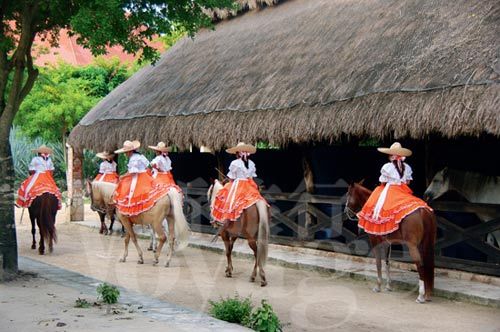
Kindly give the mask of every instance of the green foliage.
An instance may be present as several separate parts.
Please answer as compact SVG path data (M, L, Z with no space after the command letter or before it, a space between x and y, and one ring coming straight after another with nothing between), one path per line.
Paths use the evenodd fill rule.
M35 154L31 150L38 148L40 145L45 144L55 151L51 157L53 161L55 169L54 174L54 178L58 186L62 191L66 189L66 166L64 158L64 150L62 144L60 143L47 142L40 138L30 139L22 135L22 134L17 127L12 127L9 138L15 173L15 182L17 186L28 177L29 173L28 169L31 161Z
M132 70L115 59L108 60L100 58L96 60L94 64L83 67L77 67L67 64L61 63L54 67L41 68L39 79L35 84L31 92L21 105L14 122L28 137L40 137L49 141L60 141L64 142L66 137L74 126L80 121L83 116L105 96L132 74Z
M91 307L91 303L89 302L85 299L78 298L75 302L75 303L74 307L79 308L87 308Z
M271 305L266 302L266 300L261 300L261 307L257 308L251 315L249 320L246 325L248 327L256 331L269 332L282 331L282 324L273 309Z
M244 325L250 317L252 306L251 302L249 298L241 298L237 295L233 298L220 299L222 300L215 302L210 300L209 302L211 306L210 310L210 314L214 317L228 322Z
M110 285L106 283L103 283L98 286L97 291L99 300L101 298L103 302L107 304L112 304L117 303L120 293L116 286Z

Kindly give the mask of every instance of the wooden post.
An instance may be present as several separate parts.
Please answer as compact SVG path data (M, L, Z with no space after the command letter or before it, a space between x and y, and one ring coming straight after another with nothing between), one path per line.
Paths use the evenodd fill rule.
M74 150L71 146L68 149L68 176L67 174L68 182L68 195L70 207L70 221L83 221L84 219L83 185L83 150Z
M307 194L314 194L314 178L313 174L310 154L309 147L305 146L301 146L300 150L302 157L302 165L306 190ZM299 239L308 241L314 239L314 234L309 234L308 230L312 223L312 217L309 211L308 207L309 203L305 201L304 206L305 211L303 217L299 216L298 221L300 226L303 226L299 230Z

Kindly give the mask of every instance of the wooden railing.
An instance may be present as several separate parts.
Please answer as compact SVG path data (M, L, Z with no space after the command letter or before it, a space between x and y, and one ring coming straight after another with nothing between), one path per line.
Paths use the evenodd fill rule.
M279 193L263 191L262 193L271 206L271 241L275 243L296 246L307 247L365 256L370 255L370 250L367 234L359 234L356 222L347 220L343 212L345 197L317 195L306 193ZM486 235L500 230L500 206L489 204L475 204L459 202L432 202L432 206L438 217L438 226L441 234L436 243L436 262L437 266L457 269L500 276L500 249L496 246L485 242ZM206 195L208 188L183 188L185 194L186 206L185 212L193 230L208 233L214 233L215 229L208 224L210 217L209 205ZM461 243L465 243L486 257L486 262L468 259L459 259L444 255L445 251L452 246ZM452 220L442 215L450 212L455 213L472 213L482 216L493 216L483 222L469 227L460 227ZM406 249L400 250L396 248L393 252L394 258L405 261L411 261ZM334 235L326 239L317 239L317 233L325 230ZM330 214L324 212L326 206L335 213ZM289 233L284 236L280 233Z

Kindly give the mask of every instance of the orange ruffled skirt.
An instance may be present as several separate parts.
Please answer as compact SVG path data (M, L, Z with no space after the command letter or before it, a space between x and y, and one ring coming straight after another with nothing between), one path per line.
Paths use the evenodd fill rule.
M157 172L156 175L155 179L156 181L165 185L170 188L171 187L175 188L179 193L182 193L182 189L176 184L172 174L170 171L166 171L168 172Z
M62 197L61 193L54 180L51 172L47 171L48 172L43 172L35 173L30 176L23 182L18 190L18 196L16 201L16 205L26 208L30 207L30 206L35 198L45 193L50 193L56 196L58 200L58 209L61 209L61 205Z
M157 201L168 193L168 187L155 180L155 179L146 172L142 173L135 173L133 174L127 173L121 177L113 197L113 200L116 205L117 210L123 215L132 216L142 213L152 208ZM135 188L132 188L132 183L136 181Z
M393 232L399 229L399 223L408 215L420 208L425 208L433 211L424 201L412 195L412 190L405 184L399 185L390 185L384 204L379 214L378 218L374 218L374 210L380 195L384 189L385 185L380 185L374 190L361 210L357 215L359 219L358 226L370 234L379 235L385 235Z
M244 210L260 200L264 200L259 191L256 183L251 179L240 179L228 182L218 193L213 204L211 213L215 221L222 222L229 220L237 220L241 215Z
M112 173L98 174L97 175L94 179L94 181L99 182L106 182L115 183L115 184L119 182L119 175L115 172Z

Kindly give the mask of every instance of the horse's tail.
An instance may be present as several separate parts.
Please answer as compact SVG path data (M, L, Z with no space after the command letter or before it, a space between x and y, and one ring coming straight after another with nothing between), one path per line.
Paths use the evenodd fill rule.
M423 220L424 230L424 235L421 247L422 253L422 260L424 272L424 283L430 287L431 291L434 287L434 278L435 258L434 253L436 237L437 230L436 219L435 215L431 212L424 208L421 215Z
M270 234L268 208L266 202L263 200L258 200L256 206L258 211L259 219L259 225L257 241L257 265L262 268L265 264L267 259L268 254L269 232Z
M176 188L169 188L168 194L171 204L171 215L173 215L174 221L174 235L177 243L176 250L177 252L187 247L190 234L190 229L186 219L184 215L182 205L183 201L182 194L178 192Z
M58 242L57 241L57 235L55 227L55 217L57 212L58 206L58 200L56 196L49 193L45 193L39 196L40 201L38 215L37 219L39 222L40 234L44 239L46 241L50 243L51 238L54 243Z

